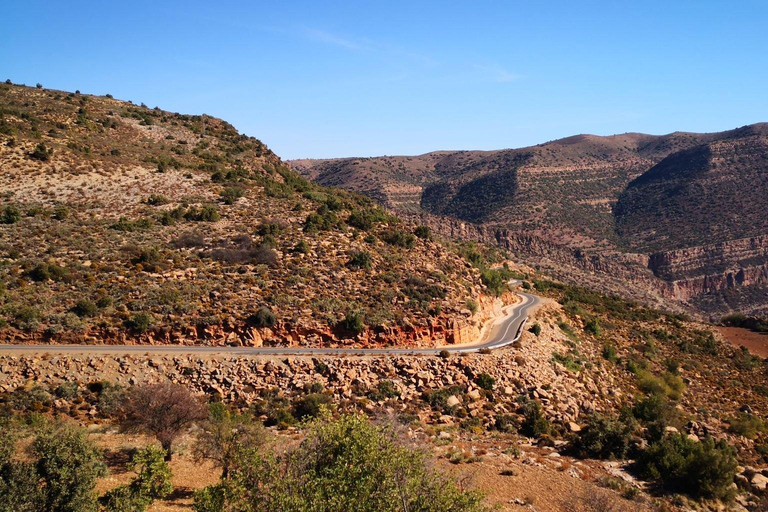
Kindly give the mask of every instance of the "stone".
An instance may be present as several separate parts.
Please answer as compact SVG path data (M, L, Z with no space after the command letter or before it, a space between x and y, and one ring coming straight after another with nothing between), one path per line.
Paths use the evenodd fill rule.
M461 403L459 398L454 395L452 395L447 399L446 404L449 407L453 407L458 405Z
M751 485L754 491L765 492L768 485L768 478L760 473L757 473L752 476L750 482Z

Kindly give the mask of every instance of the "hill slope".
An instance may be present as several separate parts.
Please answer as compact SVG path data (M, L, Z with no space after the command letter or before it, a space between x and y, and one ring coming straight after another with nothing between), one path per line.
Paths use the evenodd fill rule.
M314 185L294 173L259 140L239 134L230 124L214 118L176 114L103 97L1 84L0 89L0 273L3 293L0 302L0 341L65 341L233 344L369 345L447 343L471 340L493 300L484 295L479 273L458 255L432 240L412 237L413 227L383 213L366 197ZM477 315L466 308L468 298L480 303Z
M413 157L390 157L290 162L296 169L320 183L327 183L368 194L398 213L416 215L447 234L494 241L564 277L652 302L671 300L698 311L719 314L734 309L756 313L768 307L768 253L766 216L768 189L765 170L768 157L767 125L754 125L731 131L709 134L675 133L659 136L632 133L607 137L580 135L527 148L480 152L476 151L439 152ZM674 251L694 249L697 257L684 263ZM639 285L628 290L627 280Z

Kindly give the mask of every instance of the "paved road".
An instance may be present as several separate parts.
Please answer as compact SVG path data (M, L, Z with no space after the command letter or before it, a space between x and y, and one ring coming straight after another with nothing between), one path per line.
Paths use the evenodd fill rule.
M485 349L492 350L511 344L518 338L528 318L529 312L541 302L540 298L534 295L523 293L518 293L522 301L508 308L509 314L502 320L497 322L491 327L485 340L480 343L418 349L390 348L373 349L351 348L262 347L233 347L166 345L162 346L148 345L0 345L0 354L19 353L41 353L114 354L136 353L154 355L195 354L260 355L435 355L444 350L453 353L470 353Z

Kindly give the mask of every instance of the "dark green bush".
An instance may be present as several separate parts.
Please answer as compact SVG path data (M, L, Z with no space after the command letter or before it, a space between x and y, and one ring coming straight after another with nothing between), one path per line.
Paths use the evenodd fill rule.
M133 456L128 469L136 471L137 475L128 485L120 486L109 491L99 500L107 512L143 512L157 499L161 499L169 495L173 490L171 470L164 458L166 452L155 445L150 445L145 448L138 450Z
M304 441L297 447L273 453L243 450L236 470L218 484L195 493L195 507L198 512L248 511L279 512L337 511L342 512L396 512L404 510L416 512L479 512L485 510L478 494L461 490L450 480L428 468L426 453L402 447L391 430L371 425L364 417L347 415L335 420L324 419L312 425Z
M293 416L300 420L308 418L315 418L319 416L322 410L329 407L332 401L332 397L321 393L312 393L299 398L295 401L293 407L294 409Z
M20 221L22 217L20 210L16 206L12 205L6 205L0 213L0 223L5 224L13 224Z
M380 401L400 396L400 393L397 389L393 381L389 380L380 380L377 385L376 388L368 393L368 397L372 400L376 401Z
M247 321L248 324L255 327L271 327L275 325L276 321L276 317L272 310L265 306L259 308L256 313L250 316Z
M80 317L90 317L95 316L98 309L96 305L92 302L86 299L80 299L71 310Z
M149 313L143 312L137 312L124 322L125 326L129 329L135 332L140 334L145 332L149 330L153 323L153 318Z
M482 373L475 378L475 383L482 389L489 391L493 390L496 380L487 373Z
M368 209L354 210L347 219L347 224L356 228L367 231L373 228L377 223L384 222L388 219L387 213L379 208L370 208Z
M594 414L588 418L586 423L572 444L573 450L578 457L587 458L610 459L625 459L630 448L633 426L619 419L598 414Z
M101 451L92 445L85 430L64 424L46 424L36 436L29 450L30 462L23 462L13 458L14 444L9 442L9 433L5 433L2 442L6 444L0 455L0 501L4 510L24 512L49 511L72 512L94 512L98 509L95 492L96 479L106 474L106 468L103 463Z
M230 205L234 204L237 200L245 195L245 188L237 186L233 186L231 187L227 187L220 192L220 196L226 205Z
M30 155L31 158L36 160L43 161L49 161L53 153L53 149L48 147L43 143L38 143L34 150Z
M370 269L372 265L372 259L369 253L364 251L353 253L346 265L351 268L362 269Z
M431 229L427 226L419 225L414 230L414 234L419 238L427 240L432 238L432 233Z
M58 281L64 281L69 275L69 271L65 268L55 263L51 262L49 263L40 263L27 272L28 277L35 281L40 282L49 280Z
M391 245L402 247L409 249L412 248L415 242L415 236L409 233L407 233L401 230L390 230L383 235L382 238L385 242Z
M653 443L639 455L636 464L636 469L643 478L657 482L670 491L685 493L700 498L729 499L733 494L732 486L737 467L736 450L723 441L715 441L709 437L697 442L682 434L673 434L657 442Z
M350 310L346 312L345 317L342 321L341 324L342 327L347 330L355 333L359 333L364 331L366 327L363 318L363 313L358 310Z
M523 420L520 427L520 433L528 437L537 438L542 436L551 432L551 426L544 413L540 403L536 400L528 400L523 406Z

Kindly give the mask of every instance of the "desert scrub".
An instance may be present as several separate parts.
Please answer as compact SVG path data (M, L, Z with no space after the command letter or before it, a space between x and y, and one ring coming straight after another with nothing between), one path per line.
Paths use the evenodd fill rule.
M154 320L150 314L145 312L139 312L134 314L124 322L125 327L139 334L143 333L149 330L153 324Z
M636 464L637 471L643 478L657 482L669 491L685 493L697 498L730 499L733 495L732 483L737 470L736 451L724 441L716 442L708 437L700 441L694 441L682 434L673 434L657 442L653 443L639 455Z
M347 266L354 269L370 269L372 265L372 259L369 253L364 251L353 253L347 263Z

